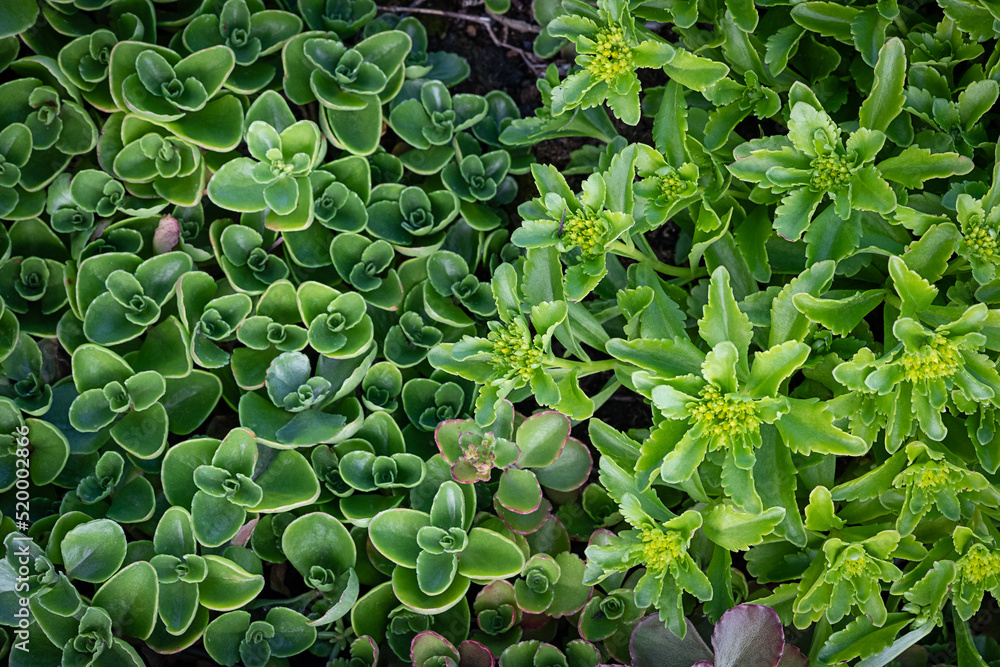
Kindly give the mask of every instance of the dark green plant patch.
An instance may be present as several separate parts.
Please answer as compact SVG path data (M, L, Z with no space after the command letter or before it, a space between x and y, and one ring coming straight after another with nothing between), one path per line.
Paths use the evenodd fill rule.
M0 21L0 659L16 667L140 667L144 665L531 667L1000 666L1000 113L1000 6L988 0L504 0L383 7L370 0L4 0Z

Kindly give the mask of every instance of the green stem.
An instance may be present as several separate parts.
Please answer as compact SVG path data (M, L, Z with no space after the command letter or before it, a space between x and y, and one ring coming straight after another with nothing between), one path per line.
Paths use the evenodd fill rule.
M967 259L962 256L955 261L950 264L946 270L943 275L951 275L967 269L969 263Z
M629 258L648 265L659 273L673 277L692 279L698 275L698 271L694 269L682 267L677 267L666 264L644 253L639 250L628 246L620 241L614 241L607 245L607 250L617 255Z
M588 362L572 361L558 358L548 361L547 365L558 368L570 370L579 370L579 376L583 376L606 371L613 370L616 360L612 359Z
M906 24L902 19L901 15L897 14L893 21L895 25L900 32L902 36L906 36L909 30Z
M270 606L277 606L294 607L301 606L303 609L308 603L322 595L319 591L314 590L310 590L298 596L287 599L268 599L256 600L245 607L247 609L255 609Z

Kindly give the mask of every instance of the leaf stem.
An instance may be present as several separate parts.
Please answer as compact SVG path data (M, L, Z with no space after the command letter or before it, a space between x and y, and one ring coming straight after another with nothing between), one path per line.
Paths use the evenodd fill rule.
M659 273L673 277L692 279L698 275L698 271L694 269L682 267L677 267L663 263L657 259L646 254L636 248L632 248L620 241L613 241L606 246L608 251L620 256L626 257L649 265Z
M270 606L275 606L279 605L289 607L299 607L303 608L316 598L321 597L322 594L316 590L311 590L292 598L286 599L266 599L256 600L243 608L250 610Z
M580 376L583 376L606 371L613 370L616 360L611 359L587 362L573 361L557 358L548 361L547 365L557 368L571 370L578 370Z

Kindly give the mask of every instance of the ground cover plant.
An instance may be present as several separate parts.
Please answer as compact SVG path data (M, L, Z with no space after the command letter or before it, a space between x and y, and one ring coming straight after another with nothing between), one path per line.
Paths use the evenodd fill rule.
M371 0L5 0L0 12L0 655L14 666L266 665L524 667L692 667L1000 665L1000 240L999 7L989 0L534 0L377 5Z

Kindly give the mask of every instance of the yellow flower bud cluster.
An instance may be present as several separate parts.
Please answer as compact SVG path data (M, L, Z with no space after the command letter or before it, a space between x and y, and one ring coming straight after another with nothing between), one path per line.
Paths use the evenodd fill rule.
M731 436L755 431L761 423L757 409L752 399L734 394L723 394L716 386L709 384L704 387L699 394L699 398L688 406L694 420L703 425L707 436Z
M829 154L816 157L810 162L813 169L810 181L812 189L821 192L838 192L848 185L851 176L851 172L846 160L837 154Z
M992 551L982 544L974 544L957 563L961 578L975 585L981 585L996 577L1000 576L1000 551Z
M993 263L1000 263L1000 248L998 248L997 235L996 230L983 225L971 225L963 233L964 239L969 249L970 254L985 261Z
M572 213L567 214L562 224L561 241L566 245L579 247L585 256L599 255L604 249L604 238L606 230L606 225L599 215L591 212L586 209L581 209Z
M596 37L593 56L586 66L593 76L611 84L622 74L635 71L635 67L632 55L632 45L628 43L621 28L617 26L610 26L599 31Z
M541 366L542 350L522 322L516 321L501 326L491 331L488 335L488 339L492 344L492 357L491 362L494 367L506 374L513 373L519 376L523 381L528 382L536 369Z
M943 336L936 333L930 342L914 352L905 352L900 359L904 369L904 379L911 382L949 377L959 370L964 363L959 350Z
M640 559L647 569L655 574L663 573L670 564L683 556L686 552L683 535L679 531L671 530L666 531L656 528L643 528L640 532L640 538L643 544Z
M950 481L950 470L946 465L932 462L928 462L919 466L919 470L914 471L913 482L916 487L924 490L935 491L948 485Z
M679 197L679 193L687 188L688 183L680 178L675 169L660 177L659 185L660 195L665 201L671 201L675 200Z
M868 568L870 557L861 549L851 550L851 552L841 563L841 570L845 576L852 579L863 575Z

